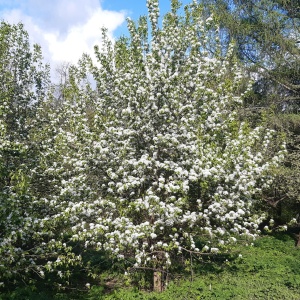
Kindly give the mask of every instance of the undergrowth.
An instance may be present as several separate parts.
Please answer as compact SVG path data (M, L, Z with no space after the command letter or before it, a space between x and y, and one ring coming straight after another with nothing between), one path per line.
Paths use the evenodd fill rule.
M150 292L149 274L141 272L127 278L122 274L118 274L115 267L111 269L106 268L99 277L92 282L89 290L85 289L83 284L68 290L51 289L49 283L38 282L30 286L20 286L12 290L7 290L0 295L0 300L57 300L83 299L90 300L100 300L104 299L111 300L130 300L134 299L147 300L168 300L172 299L181 300L214 299L234 299L238 300L257 299L276 299L299 300L300 280L300 249L295 247L295 243L292 237L284 233L262 236L250 246L237 246L230 255L220 255L200 260L193 260L192 265L186 261L185 266L176 270L176 274L171 274L167 287L162 293ZM74 282L87 279L77 274Z

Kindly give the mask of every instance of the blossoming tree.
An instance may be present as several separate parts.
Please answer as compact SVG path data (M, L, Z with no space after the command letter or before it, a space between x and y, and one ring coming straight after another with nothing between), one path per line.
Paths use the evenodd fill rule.
M43 65L40 47L35 44L32 48L29 43L29 37L22 24L12 25L1 21L0 28L1 49L0 56L0 127L1 131L0 136L0 287L3 279L12 277L20 270L26 270L32 266L34 262L32 258L28 258L28 263L24 263L26 250L34 245L31 243L35 230L35 217L39 214L33 192L35 184L31 179L31 170L38 166L39 154L39 146L31 137L32 131L41 126L37 115L37 111L45 97L49 83L48 76L48 67Z
M229 48L224 56L218 43L218 30L213 18L202 19L201 8L194 2L186 8L184 18L177 15L178 1L172 1L172 11L164 17L162 28L158 26L159 10L157 1L150 0L148 4L151 30L149 35L147 19L142 17L136 26L133 21L128 20L130 37L120 39L113 45L103 33L103 49L96 48L97 62L93 63L88 57L84 58L74 77L82 95L65 104L69 110L66 114L68 122L74 124L61 129L59 136L63 137L63 145L69 145L69 155L73 154L61 168L65 168L72 158L72 164L78 171L61 181L60 197L68 197L68 201L54 201L60 203L58 217L68 223L73 240L83 240L86 246L106 250L118 258L131 257L135 259L135 267L148 266L160 268L171 264L171 254L186 250L199 251L218 251L219 246L233 240L235 235L254 235L262 218L252 213L253 196L271 182L267 172L278 163L279 157L269 158L265 155L272 138L272 132L258 127L253 129L237 119L236 108L241 105L244 94L240 92L243 76ZM86 71L93 75L97 91L89 92L91 86L82 84L82 75ZM210 236L209 244L202 249L196 249L194 238L202 235ZM92 108L88 116L88 106Z
M73 253L68 243L72 241L82 241L86 247L103 250L120 259L131 258L133 268L147 267L160 270L167 268L178 253L186 251L199 252L217 252L222 245L233 242L238 234L253 237L262 218L253 212L254 196L270 183L270 170L277 165L282 155L271 158L266 154L274 132L259 127L251 128L238 118L237 111L247 90L240 92L244 77L233 55L232 47L224 53L219 43L217 26L213 17L203 18L200 7L195 1L185 8L185 14L182 18L177 12L180 6L177 0L172 0L172 10L163 19L163 24L159 26L159 5L157 0L148 0L149 18L141 17L137 25L128 19L129 38L122 38L112 43L103 31L103 49L96 48L97 63L85 55L77 68L72 69L66 98L59 108L40 112L40 118L48 120L42 131L45 136L41 141L43 156L42 162L34 171L50 189L37 199L42 208L40 215L35 217L40 230L38 236L41 241L39 251L45 255L55 248L57 259L49 259L45 266L48 271L57 270L62 263L70 264L80 258ZM195 239L205 236L207 244L200 249L196 248ZM86 79L92 75L94 80L91 85Z

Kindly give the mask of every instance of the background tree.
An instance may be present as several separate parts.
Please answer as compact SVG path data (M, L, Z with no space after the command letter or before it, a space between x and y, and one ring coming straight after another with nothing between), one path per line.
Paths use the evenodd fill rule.
M40 213L35 203L34 190L34 181L32 171L40 161L40 146L38 142L32 139L31 133L42 125L37 117L38 111L47 92L48 81L48 67L43 65L40 47L35 44L32 49L28 40L28 35L22 24L12 25L2 22L0 26L1 51L0 56L0 124L1 128L0 151L0 249L0 268L1 278L12 278L19 272L23 274L29 271L32 266L32 257L26 255L26 251L34 246L31 241L35 231L35 217Z
M299 102L299 42L300 38L299 25L299 5L298 1L286 1L268 0L260 1L252 0L248 1L236 0L204 0L200 1L210 12L214 12L218 17L223 33L222 42L225 48L231 40L235 40L236 44L236 52L239 58L244 62L246 67L255 74L257 80L256 91L258 95L262 93L261 101L269 100L266 105L275 104L280 111L283 109L291 111L297 111L297 106ZM258 106L258 98L254 105Z

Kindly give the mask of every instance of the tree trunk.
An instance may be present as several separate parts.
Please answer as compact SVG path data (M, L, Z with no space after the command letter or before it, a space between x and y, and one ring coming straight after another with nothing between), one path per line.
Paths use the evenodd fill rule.
M157 271L156 270L153 274L153 288L154 292L162 292L163 289L162 284L162 273Z

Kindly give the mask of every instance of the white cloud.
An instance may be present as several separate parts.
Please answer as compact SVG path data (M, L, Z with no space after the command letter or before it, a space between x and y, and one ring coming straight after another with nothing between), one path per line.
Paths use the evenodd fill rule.
M40 44L46 61L50 62L54 66L63 62L67 62L76 63L83 53L93 54L93 46L101 43L101 27L107 27L109 36L113 39L113 33L125 20L125 12L102 10L99 0L54 0L50 1L30 0L15 0L10 8L5 10L0 11L1 18L10 23L22 22L29 33L30 38L32 42ZM0 0L0 5L6 4L4 0Z
M82 53L91 53L94 45L101 43L101 27L106 27L111 38L113 37L113 32L115 28L123 23L124 19L122 13L106 12L99 8L93 12L88 20L84 23L71 26L66 34L62 37L60 31L48 32L44 32L44 38L48 45L49 51L53 60L58 61L71 60L69 61L74 62L80 57Z

